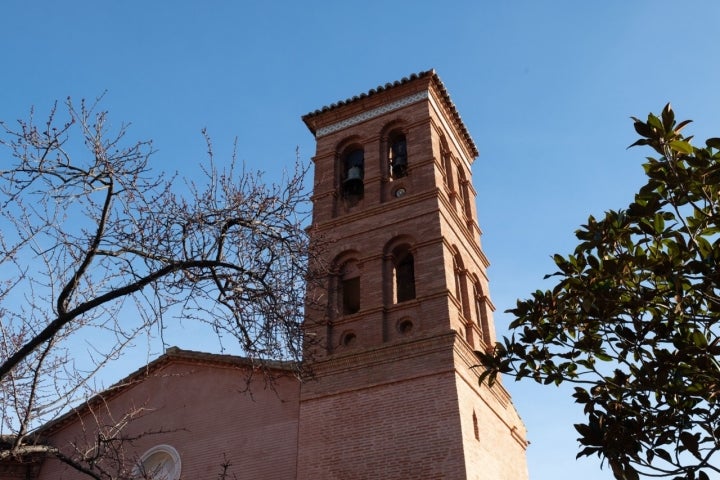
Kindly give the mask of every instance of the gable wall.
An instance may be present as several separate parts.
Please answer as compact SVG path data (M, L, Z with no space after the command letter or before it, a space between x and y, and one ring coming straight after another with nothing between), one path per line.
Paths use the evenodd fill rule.
M175 362L156 370L143 380L107 402L107 407L100 410L101 423L112 424L121 419L123 413L140 408L144 409L143 415L129 423L123 433L128 436L140 436L137 441L125 444L128 463L134 464L145 451L158 444L169 444L177 450L182 460L182 479L217 478L225 459L230 463L229 478L234 474L239 478L294 478L297 446L297 425L299 384L295 378L287 377L276 379L272 390L260 373L248 383L247 370L235 367L179 362ZM71 442L81 446L89 444L98 434L97 422L92 416L86 415L58 431L50 437L50 443L72 454ZM53 460L47 460L38 478L42 480L78 480L88 478ZM162 433L147 434L160 429ZM108 421L111 416L115 421Z

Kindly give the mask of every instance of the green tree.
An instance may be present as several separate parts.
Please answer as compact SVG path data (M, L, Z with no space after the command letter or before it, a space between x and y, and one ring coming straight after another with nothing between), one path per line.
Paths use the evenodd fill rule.
M720 138L709 138L701 148L680 132L690 121L676 122L672 108L668 104L659 116L650 114L645 122L633 117L635 130L642 137L631 146L649 146L656 153L643 164L648 180L625 210L607 211L602 219L591 217L576 233L579 242L573 254L553 256L558 270L549 276L558 281L551 290L537 291L508 312L516 316L510 327L513 333L488 354L478 353L486 369L481 378L493 382L499 372L518 379L529 378L543 384L574 383L574 400L583 406L586 422L576 425L581 447L577 457L597 455L610 466L616 479L636 479L642 476L678 479L708 479L720 475L720 406L717 398L720 393L720 267Z

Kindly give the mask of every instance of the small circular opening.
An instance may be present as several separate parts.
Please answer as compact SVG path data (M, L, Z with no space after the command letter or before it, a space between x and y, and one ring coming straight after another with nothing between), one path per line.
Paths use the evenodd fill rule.
M356 339L356 335L354 333L350 332L344 335L342 340L342 344L347 347L351 346L355 343Z
M398 324L398 331L402 334L408 334L412 331L413 327L413 321L407 319L402 321Z

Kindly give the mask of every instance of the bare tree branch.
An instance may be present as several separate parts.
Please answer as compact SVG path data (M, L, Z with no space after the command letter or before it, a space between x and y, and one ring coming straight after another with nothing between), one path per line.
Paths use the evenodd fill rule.
M304 178L308 168L300 162L276 184L268 184L261 173L244 171L235 161L235 152L222 168L216 168L213 148L205 131L209 157L202 167L204 177L183 181L151 172L148 161L153 153L151 141L127 142L125 123L113 132L106 112L99 109L99 103L74 105L68 98L64 109L55 104L45 122L36 122L34 111L13 126L0 121L0 314L0 436L14 439L10 446L0 448L0 459L44 452L97 479L116 477L92 463L98 460L34 443L37 428L96 392L96 376L139 339L146 343L176 321L193 322L211 327L222 346L231 338L244 355L256 360L285 358L300 361L306 282L315 278L308 266L315 265L305 229L309 223L310 204Z

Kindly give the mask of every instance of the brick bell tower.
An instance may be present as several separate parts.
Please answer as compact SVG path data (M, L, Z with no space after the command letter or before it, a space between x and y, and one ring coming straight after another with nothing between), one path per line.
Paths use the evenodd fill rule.
M436 72L426 71L305 115L303 120L316 138L313 235L328 243L321 256L330 273L322 284L310 287L307 294L313 301L307 312L305 327L315 379L304 382L301 391L297 480L414 479L493 479L518 480L527 479L525 429L503 385L479 386L474 350L486 349L494 343L493 307L488 295L487 260L481 249L470 167L478 151Z

